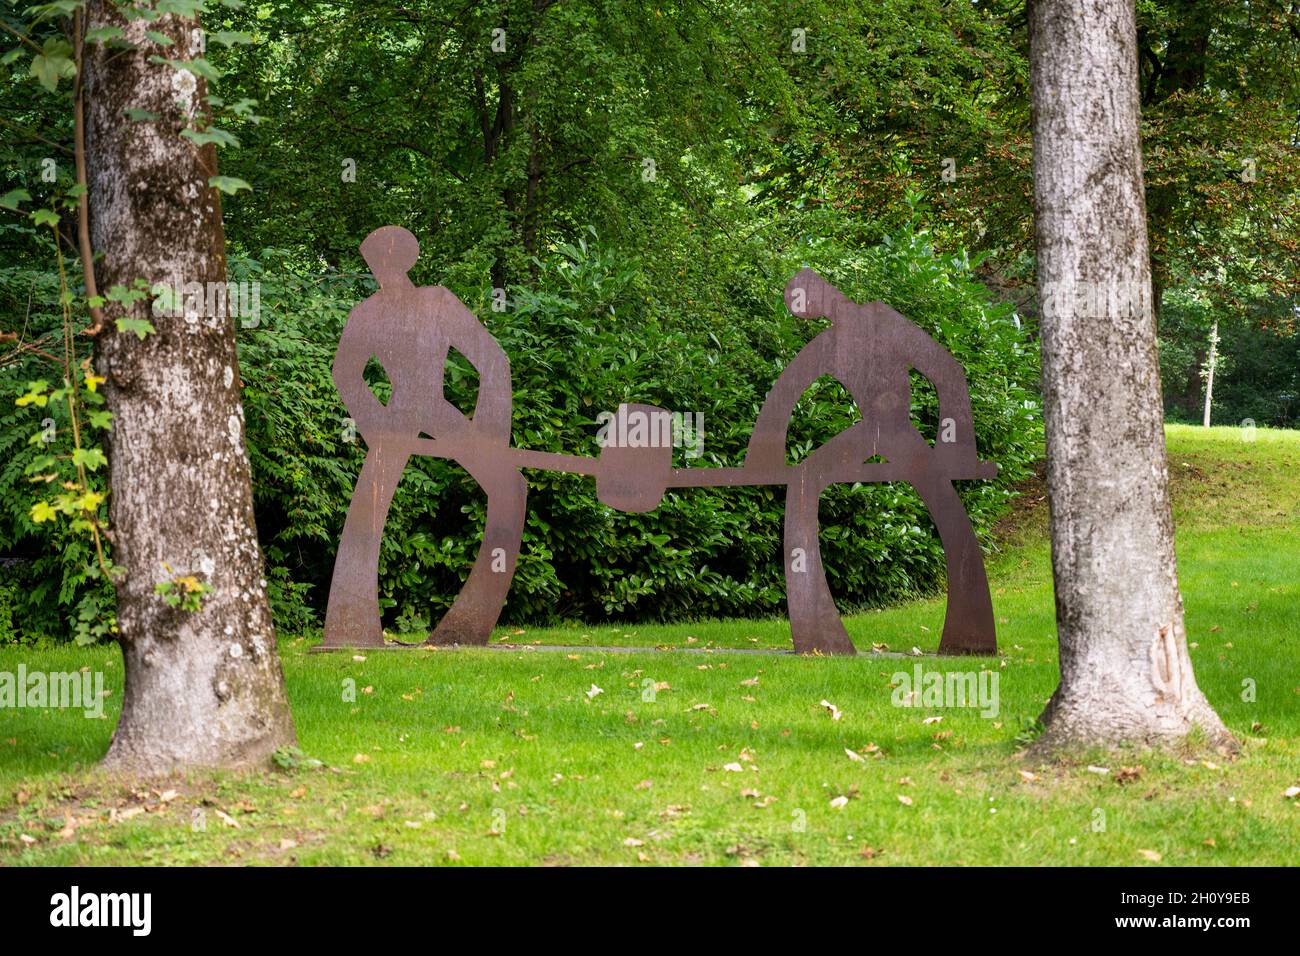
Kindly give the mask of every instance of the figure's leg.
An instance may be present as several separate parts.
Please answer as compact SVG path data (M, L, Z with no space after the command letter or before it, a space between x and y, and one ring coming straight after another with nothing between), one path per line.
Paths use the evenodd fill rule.
M482 488L487 496L487 512L482 542L474 565L461 591L426 643L440 645L457 644L486 645L503 608L517 563L525 520L527 483L522 474L500 464L477 460L460 462Z
M368 450L347 515L336 558L328 600L322 647L382 647L384 643L378 603L378 561L383 532L390 504L408 457L408 451L392 446L377 445Z
M990 592L981 550L965 509L950 479L934 478L913 483L926 506L939 533L945 556L947 572L947 607L939 653L948 655L967 654L996 655L996 633Z
M855 653L829 589L821 559L819 537L819 499L823 486L821 480L812 475L808 467L800 467L787 488L783 560L787 587L787 602L794 648L799 653L813 653L851 655Z

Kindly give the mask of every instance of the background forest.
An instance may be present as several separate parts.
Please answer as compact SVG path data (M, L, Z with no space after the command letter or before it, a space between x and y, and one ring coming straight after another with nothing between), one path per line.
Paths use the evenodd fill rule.
M257 311L238 330L256 514L278 626L296 633L319 623L339 532L362 456L329 375L346 312L375 288L356 251L367 232L395 222L421 239L416 282L449 286L485 323L512 358L515 445L593 455L596 415L633 400L704 414L704 465L738 464L765 392L784 364L819 328L787 313L780 294L793 271L810 264L856 300L882 299L940 339L967 369L981 455L1002 465L1000 479L963 488L967 508L984 540L1040 457L1026 22L1024 2L620 2L616 0L225 3L205 14L217 123L202 135L219 145L231 280L257 284ZM1213 3L1163 0L1138 3L1144 154L1166 408L1171 419L1200 421L1213 342L1215 423L1294 426L1300 411L1300 339L1296 339L1300 106L1300 20L1295 2ZM50 419L59 443L70 440L61 409L16 403L52 371L44 353L62 350L61 270L78 295L72 215L50 229L27 214L73 193L72 126L57 6L34 30L25 4L0 6L0 25L29 34L42 53L14 39L0 78L0 454L0 639L96 638L112 604L86 536L65 523L33 521L29 469ZM582 477L533 474L523 552L506 613L509 621L682 619L776 614L781 610L781 498L769 489L676 491L651 515L614 514ZM425 458L407 472L390 517L379 574L386 626L405 633L430 627L473 563L484 500L458 467ZM942 583L942 552L920 501L906 486L834 487L822 500L822 547L843 609L885 605ZM791 457L797 460L858 417L844 391L826 379L807 392L790 431ZM476 380L464 362L450 366L448 395L472 409ZM935 396L918 380L912 396L917 426L934 437Z

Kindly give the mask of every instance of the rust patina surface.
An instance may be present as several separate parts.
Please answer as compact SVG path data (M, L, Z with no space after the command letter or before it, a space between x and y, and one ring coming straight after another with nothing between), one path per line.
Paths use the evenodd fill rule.
M996 653L995 626L982 553L952 481L995 477L997 464L978 460L966 376L957 361L923 330L883 303L854 303L810 269L799 272L786 286L786 306L801 319L829 318L830 326L806 345L783 371L763 402L742 467L673 469L670 442L636 446L605 445L596 459L510 447L512 396L509 358L475 315L444 287L415 287L407 274L419 256L418 244L409 231L391 225L372 232L360 248L381 289L352 310L342 335L334 367L334 381L368 449L337 552L327 610L323 648L384 646L378 601L377 564L387 512L405 464L412 455L444 456L465 468L487 495L487 517L479 553L462 590L426 642L434 644L486 644L502 610L518 559L526 510L525 468L594 475L600 501L619 510L644 513L657 507L667 488L774 485L787 488L783 556L793 645L799 653L850 654L855 652L829 590L818 541L818 502L822 491L834 482L908 482L918 491L938 530L947 560L948 600L940 654ZM811 384L826 374L844 384L863 418L795 465L786 463L787 428L797 401ZM444 398L442 387L445 363L452 348L466 357L479 373L478 403L469 417ZM940 403L940 438L931 446L910 421L910 369L932 381ZM362 375L372 357L381 364L393 388L386 406L370 390ZM626 411L662 421L668 412L650 405L630 405Z

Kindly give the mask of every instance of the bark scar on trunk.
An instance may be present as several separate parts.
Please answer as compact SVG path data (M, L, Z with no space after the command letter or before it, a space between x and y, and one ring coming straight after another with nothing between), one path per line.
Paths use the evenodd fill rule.
M1158 634L1151 644L1149 650L1151 669L1151 682L1162 702L1169 701L1180 704L1184 699L1184 684L1178 641L1170 624L1160 625Z

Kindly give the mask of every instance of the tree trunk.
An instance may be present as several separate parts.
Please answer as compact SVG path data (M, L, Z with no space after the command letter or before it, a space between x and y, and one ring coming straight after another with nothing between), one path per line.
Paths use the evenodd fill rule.
M1219 339L1218 332L1218 323L1215 319L1210 334L1209 354L1207 364L1203 418L1203 426L1207 428L1211 426L1213 387L1217 361L1217 347Z
M107 306L108 327L96 339L95 362L113 418L109 446L113 559L126 572L116 580L119 634L125 665L124 707L104 764L131 772L158 773L185 766L239 766L259 763L295 739L275 643L253 513L233 319L226 308L209 311L207 295L195 318L155 316L150 295L126 307ZM138 49L88 48L85 65L88 180L94 247L104 255L97 267L101 291L141 279L153 284L225 283L226 275L219 193L207 184L216 171L214 147L198 148L178 134L184 127L205 124L205 82L149 56L188 59L201 55L193 37L198 21L167 14L152 22L125 20L110 1L89 3L88 27L119 25ZM155 590L157 583L191 574L211 588L198 611L169 606ZM115 318L147 318L157 330L142 340L130 331L117 331ZM164 48L145 37L146 28L166 34L175 44ZM127 109L147 110L161 118L133 122L124 115Z
M1042 367L1053 560L1062 679L1043 716L1042 749L1126 743L1153 744L1184 737L1197 725L1212 739L1231 739L1195 683L1186 644L1181 598L1178 589L1166 464L1139 137L1133 0L1035 0L1031 15L1031 58L1038 280L1042 337Z

